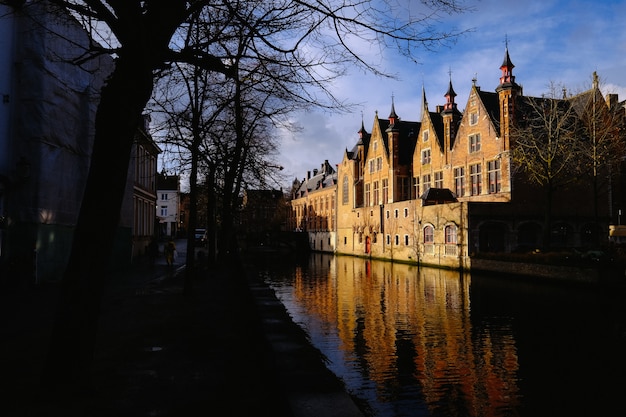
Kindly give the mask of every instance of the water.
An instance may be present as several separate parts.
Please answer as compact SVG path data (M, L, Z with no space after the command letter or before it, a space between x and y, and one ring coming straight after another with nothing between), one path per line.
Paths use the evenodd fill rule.
M626 308L622 291L608 291L515 280L505 276L490 277L348 257L315 254L301 263L267 262L261 266L263 276L289 311L293 319L307 331L313 343L330 361L328 367L344 381L349 392L368 404L372 416L611 416L626 415L626 357Z

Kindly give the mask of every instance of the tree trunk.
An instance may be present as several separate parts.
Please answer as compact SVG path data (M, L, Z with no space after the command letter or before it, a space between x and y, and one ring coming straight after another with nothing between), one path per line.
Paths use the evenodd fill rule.
M119 222L119 211L124 195L130 157L134 135L139 124L139 119L152 91L152 72L141 60L140 56L127 55L118 59L115 69L102 90L100 103L96 114L94 147L83 199L74 235L71 253L62 284L58 308L42 378L43 390L57 388L61 393L64 387L83 387L87 383L94 352L101 299L111 255ZM107 209L103 209L103 197L106 193Z
M210 268L214 265L216 256L216 233L217 227L215 210L216 212L215 173L215 163L210 163L206 181L207 185L207 205L206 209L207 215L207 253L208 258L207 261Z

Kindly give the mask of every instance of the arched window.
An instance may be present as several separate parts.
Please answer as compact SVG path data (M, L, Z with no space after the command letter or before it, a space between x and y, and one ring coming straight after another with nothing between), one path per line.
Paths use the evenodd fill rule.
M424 239L424 243L427 244L432 244L434 241L434 229L432 225L428 225L423 228Z
M457 242L457 227L454 225L449 225L445 227L445 243L448 244L456 244Z
M342 187L342 204L346 206L349 202L349 183L348 176L344 175Z

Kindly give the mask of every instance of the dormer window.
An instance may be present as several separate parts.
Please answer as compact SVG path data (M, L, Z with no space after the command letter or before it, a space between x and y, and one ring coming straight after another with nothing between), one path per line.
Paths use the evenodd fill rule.
M477 124L478 124L478 112L473 112L471 113L470 114L470 125L473 126Z
M477 152L481 150L481 138L479 132L478 134L474 134L469 136L469 152L472 153Z

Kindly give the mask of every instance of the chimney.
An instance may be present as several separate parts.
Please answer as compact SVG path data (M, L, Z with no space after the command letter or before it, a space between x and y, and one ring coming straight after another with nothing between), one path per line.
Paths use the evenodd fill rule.
M614 108L618 103L618 95L616 94L607 94L606 99L607 105L609 108L610 109Z

